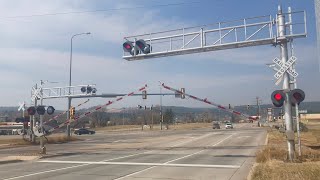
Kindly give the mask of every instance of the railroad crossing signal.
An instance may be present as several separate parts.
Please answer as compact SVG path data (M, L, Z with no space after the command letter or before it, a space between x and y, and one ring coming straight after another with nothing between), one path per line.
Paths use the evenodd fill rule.
M274 91L271 95L271 99L274 106L279 107L283 106L285 98L285 92L284 94L283 90L278 90Z
M53 106L48 106L47 109L47 113L48 115L52 115L54 113L55 109Z
M272 61L277 64L281 68L276 72L277 73L273 76L277 79L281 78L285 72L288 72L292 77L296 78L298 75L298 73L294 71L296 70L290 68L297 59L295 56L292 56L284 65L281 60L277 58L276 58Z
M36 108L32 106L33 107L30 107L27 109L28 115L32 115L30 116L35 115L36 111Z
M300 102L302 102L305 98L305 94L303 90L299 89L295 89L291 91L290 94L291 103L294 104L300 104Z
M134 43L130 41L127 41L123 43L123 49L125 52L129 52L132 56L138 55L140 52L144 54L148 54L150 53L152 48L151 49L151 45L146 43L143 39L142 39L135 41L135 45L134 47Z
M89 86L84 87L86 86L81 87L81 89L80 89L82 93L91 94L89 93L95 94L97 91L97 89L92 87L88 85Z
M39 115L44 115L46 111L44 106L38 106L36 110Z

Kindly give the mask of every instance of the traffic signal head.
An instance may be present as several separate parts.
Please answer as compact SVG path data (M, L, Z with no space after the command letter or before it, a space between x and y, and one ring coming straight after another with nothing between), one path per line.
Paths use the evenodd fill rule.
M135 43L138 48L141 52L145 54L149 54L151 51L151 46L144 41L144 40L141 39L135 42Z
M274 106L279 107L283 106L283 105L285 98L285 93L281 90L277 90L273 92L271 96L271 99Z
M185 88L181 88L181 99L185 99Z
M299 89L295 89L290 91L290 95L291 103L294 104L298 104L304 100L305 98L305 94L303 90Z
M75 107L71 107L69 111L71 112L69 112L70 114L70 119L74 119L75 111Z
M142 92L142 99L147 99L147 91L145 90L143 91Z
M135 48L134 47L132 42L131 41L127 41L123 43L123 50L126 52L128 52L132 55L138 55L139 54L139 50L138 50ZM135 54L134 52L135 50Z
M33 107L30 107L27 109L28 115L34 115L36 112L36 108L32 106Z

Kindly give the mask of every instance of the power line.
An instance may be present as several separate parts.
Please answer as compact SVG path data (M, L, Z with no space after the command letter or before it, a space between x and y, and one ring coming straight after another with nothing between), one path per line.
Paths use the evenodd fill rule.
M49 13L39 14L34 14L28 15L14 16L0 17L0 18L4 19L8 19L27 18L37 17L50 16L62 15L77 14L81 14L90 13L103 12L112 11L127 10L140 9L149 8L160 7L179 6L193 4L197 4L202 2L198 1L194 1L192 2L177 3L165 4L161 4L149 6L140 6L132 7L120 8L116 8L97 10L80 11L66 12Z

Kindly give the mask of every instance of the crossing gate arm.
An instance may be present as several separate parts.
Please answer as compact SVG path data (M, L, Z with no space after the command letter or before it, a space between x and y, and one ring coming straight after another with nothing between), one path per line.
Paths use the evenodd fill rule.
M65 110L67 111L62 112L55 116L51 118L44 123L44 125L48 123L53 120L55 120L62 115L63 115L69 111L70 110ZM86 103L90 101L88 98L87 100L77 105L76 107L79 107Z
M127 94L116 99L112 101L109 101L105 104L85 113L74 118L74 120L65 120L67 121L63 123L58 126L52 128L47 132L51 133L55 130L60 128L72 122L78 121L78 120L91 114L105 107L109 106L126 98L127 97L134 95L136 93L140 92L147 89L147 85L145 85L139 89L138 90Z
M238 111L232 110L234 109L229 109L223 106L207 100L207 98L203 99L200 98L186 93L184 93L181 91L177 89L175 89L166 85L163 83L162 82L162 87L168 90L173 91L178 93L183 94L186 96L198 101L208 104L213 106L218 107L218 108L233 114L247 118L251 120L257 120L257 118L254 118L246 114L242 113Z

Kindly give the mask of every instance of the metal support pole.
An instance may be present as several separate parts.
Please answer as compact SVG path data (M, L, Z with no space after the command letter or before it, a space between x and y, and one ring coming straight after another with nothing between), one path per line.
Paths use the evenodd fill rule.
M299 110L298 104L295 104L295 108L296 122L297 129L298 143L298 153L300 157L302 155L301 148L301 140L300 127ZM289 25L290 35L293 34L292 26L292 22L291 7L288 7L288 14L290 26ZM291 39L290 42L291 56L295 55L294 54L293 49L293 39ZM293 89L297 89L297 79L295 78L293 78ZM292 67L292 69L295 69L295 62Z
M23 102L22 116L24 120L23 124L22 133L22 138L25 139L25 130L26 132L25 125L25 102Z
M30 123L31 125L30 124L31 128L30 126L31 130L31 142L34 143L36 142L35 133L34 135L33 129L36 123L35 115L33 115L32 118L32 123ZM35 101L34 106L37 107L37 96L35 96L34 103ZM36 91L38 87L37 88L37 83L35 86Z
M92 33L88 32L87 33L83 33L75 34L71 37L71 42L70 42L71 44L70 53L69 76L69 92L68 90L69 96L71 95L71 91L72 69L72 61L73 45L73 38L77 36L84 35L88 35ZM68 97L68 106L67 119L70 120L70 113L69 111L71 107L71 103L72 99L71 97ZM67 134L67 138L70 139L70 123L68 123L66 127L67 127L66 134Z
M162 95L160 95L160 128L162 131L163 127L162 128L163 125L163 121L162 106ZM160 86L160 94L162 94L162 88L161 83L159 80Z
M292 107L289 95L289 91L285 91L286 97L286 99L284 103L284 112L286 127L287 142L288 148L288 157L291 162L294 158L295 151L294 142L293 121L292 123ZM282 9L280 5L278 7L278 18L277 20L278 22L279 40L282 63L285 64L288 60L288 51L287 44L286 31L285 20L285 16L286 15L282 14ZM283 89L285 90L289 90L290 88L290 80L289 75L286 71L283 75Z
M46 148L44 146L44 140L42 135L40 138L40 153L42 154L46 154ZM42 88L43 82L41 79L40 86L40 104L42 107L43 103L43 92ZM45 115L40 115L40 127L41 133L45 133L42 131L44 130L43 127L43 116Z
M72 79L72 57L73 45L72 41L75 36L76 35L72 36L71 40L70 55L70 59L69 74L69 95L71 95L71 88L70 90ZM70 111L72 98L70 97L68 97L68 106L67 119L70 120ZM68 123L66 127L67 128L66 131L67 138L69 141L70 137L70 123Z

